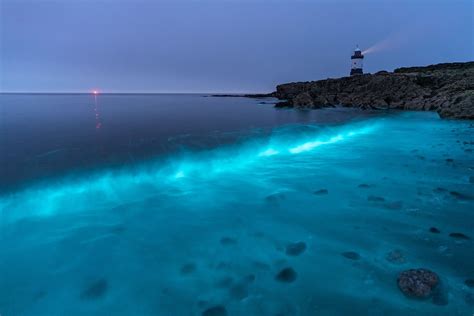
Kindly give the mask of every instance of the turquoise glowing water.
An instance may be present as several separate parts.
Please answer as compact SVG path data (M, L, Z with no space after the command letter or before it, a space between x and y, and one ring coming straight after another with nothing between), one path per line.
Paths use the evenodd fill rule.
M57 178L0 196L1 222L1 261L0 314L8 315L199 315L209 307L221 305L232 315L471 315L474 309L474 290L463 283L474 276L474 240L452 238L448 234L458 232L474 238L474 191L473 126L471 122L441 120L432 113L404 113L335 124L295 124L273 129L272 133L256 133L244 140L204 150L183 152L147 160L130 168L104 169L71 177ZM397 289L396 278L400 271L420 266L438 272L443 281L444 304L408 299ZM276 280L276 274L286 266L296 270L296 277L291 283ZM285 247L294 242L305 242L307 248L299 255L288 255ZM387 260L388 253L396 249L403 255L400 260ZM360 258L344 256L345 252L356 252ZM439 228L440 234L429 233L430 227Z

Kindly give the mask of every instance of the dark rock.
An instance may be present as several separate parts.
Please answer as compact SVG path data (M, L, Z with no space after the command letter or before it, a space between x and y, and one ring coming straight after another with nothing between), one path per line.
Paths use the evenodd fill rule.
M435 227L431 227L429 230L429 232L438 234L439 232L440 234L440 230L439 229Z
M335 106L340 105L365 109L377 109L381 108L415 110L423 110L436 111L443 117L466 119L474 119L474 85L474 62L464 62L433 65L425 67L413 67L396 69L393 73L378 73L309 82L300 82L278 85L272 96L276 97L281 100L286 100L281 106L314 108Z
M353 260L358 260L360 259L360 255L356 252L352 251L347 251L349 252L344 252L340 254L346 258Z
M359 184L358 187L361 188L365 188L363 189L367 188L370 188L370 185L366 184Z
M405 258L403 254L400 250L393 250L387 254L386 259L388 261L395 264L402 264L406 262Z
M282 282L287 283L291 283L295 281L297 277L297 273L296 272L293 268L289 267L282 269L275 277L276 280Z
M385 200L385 198L377 196L370 195L369 197L368 195L368 201L373 202L384 202Z
M466 279L464 282L464 284L470 288L474 288L474 279Z
M222 239L221 237L220 243L225 246L235 245L237 244L237 240L233 238L227 237L223 237Z
M420 268L421 269L412 269L401 272L397 279L398 287L406 296L416 298L420 298L422 299L430 297L434 288L439 284L439 278L437 274L429 270Z
M81 298L90 300L97 299L101 298L107 291L108 287L108 284L106 279L99 279L91 284L82 291L80 295Z
M228 314L226 308L222 305L218 305L211 307L202 312L202 316L227 316Z
M452 163L455 161L453 159L449 158L445 160L447 161L445 162Z
M290 256L297 256L304 252L305 251L307 247L305 242L298 242L294 243L290 243L286 248L286 254Z
M328 190L326 189L322 189L318 190L312 193L315 195L326 195L328 194Z
M462 200L467 201L473 200L473 197L465 194L463 193L458 192L454 191L451 191L450 194L453 197L458 200Z
M185 275L193 273L196 269L196 265L193 263L187 263L182 266L180 270L181 274Z
M454 232L455 233L450 233L449 236L456 239L469 240L470 238L470 237L462 233Z
M438 193L443 193L448 191L447 189L440 187L438 187L432 190L435 192Z

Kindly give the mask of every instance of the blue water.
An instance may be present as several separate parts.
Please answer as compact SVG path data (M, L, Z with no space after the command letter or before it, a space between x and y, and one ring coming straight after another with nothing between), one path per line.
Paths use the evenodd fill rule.
M189 97L213 109L224 105L227 113L240 113L240 122L232 125L230 117L224 118L219 130L212 128L187 131L193 135L199 134L198 146L179 130L180 147L153 152L128 149L141 159L126 160L119 150L109 150L114 162L91 158L86 166L73 165L74 173L48 166L54 175L45 178L17 176L14 170L7 173L15 184L0 196L1 223L0 246L0 314L6 315L198 315L215 306L232 315L471 315L474 310L474 290L464 283L474 277L474 240L449 237L455 231L474 238L474 126L471 122L442 120L434 113L390 113L366 114L343 109L312 111L301 116L295 111L277 111L254 100L202 98ZM399 291L396 281L398 273L406 269L421 267L436 271L442 280L443 301L409 299ZM158 126L161 122L154 107L143 115L144 125L153 118ZM292 268L295 273L284 282L277 275L285 268ZM196 120L195 125L211 126L216 123L206 119ZM303 242L306 246L295 254L290 245ZM260 119L243 115L260 111ZM440 229L440 234L430 233L431 226ZM131 132L132 125L124 125L125 133ZM390 259L389 253L398 253L397 260ZM286 117L276 123L273 115ZM203 141L211 137L218 138L216 142ZM232 137L219 137L233 131ZM145 135L154 130L150 124ZM9 162L19 169L22 164Z

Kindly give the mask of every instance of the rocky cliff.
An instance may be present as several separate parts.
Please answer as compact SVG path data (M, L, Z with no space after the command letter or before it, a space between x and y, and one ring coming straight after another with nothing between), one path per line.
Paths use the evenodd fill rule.
M419 110L437 111L441 117L465 119L474 119L474 61L464 63L452 63L440 64L423 67L398 68L393 72L382 71L374 74L367 74L336 79L331 79L309 82L301 82L284 84L277 86L277 90L272 95L284 101L277 104L278 108L283 106L316 108L340 105L350 107Z

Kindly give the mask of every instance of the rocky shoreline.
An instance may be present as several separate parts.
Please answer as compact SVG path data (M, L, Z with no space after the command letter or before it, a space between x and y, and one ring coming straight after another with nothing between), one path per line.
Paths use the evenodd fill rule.
M466 62L464 63L447 63L421 67L409 67L396 69L392 72L381 71L374 74L367 74L335 79L330 79L308 82L300 82L278 85L276 91L265 96L272 96L284 101L275 105L279 107L317 108L338 106L355 107L366 109L392 109L437 111L442 118L468 119L474 119L474 62ZM253 97L262 97L261 94Z

